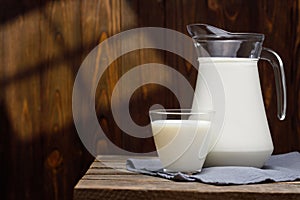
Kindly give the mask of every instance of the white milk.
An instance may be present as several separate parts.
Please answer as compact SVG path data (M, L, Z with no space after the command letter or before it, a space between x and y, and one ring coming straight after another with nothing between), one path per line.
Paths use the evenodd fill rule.
M257 59L237 58L212 58L208 59L199 59L200 65L199 70L206 79L212 79L211 72L213 63L222 80L225 94L225 118L220 135L213 131L216 124L212 124L211 130L212 132L212 140L211 144L215 144L208 156L204 166L237 165L261 167L271 154L273 150L273 146L264 107L261 91L257 65ZM214 109L211 101L211 97L204 82L198 78L195 95L199 100L199 105L193 104L193 110L201 109ZM218 110L216 110L216 119L218 114Z
M158 154L164 168L170 171L181 171L183 172L200 171L202 167L206 157L209 146L208 137L208 132L210 125L210 121L196 120L158 120L152 122L151 125L155 143Z

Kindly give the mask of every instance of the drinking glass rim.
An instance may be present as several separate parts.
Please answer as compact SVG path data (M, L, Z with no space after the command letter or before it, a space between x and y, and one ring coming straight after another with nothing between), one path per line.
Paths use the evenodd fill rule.
M153 109L155 110L151 110L150 109L149 114L156 114L173 115L184 115L207 114L214 114L215 112L215 110L203 110L193 111L193 109Z

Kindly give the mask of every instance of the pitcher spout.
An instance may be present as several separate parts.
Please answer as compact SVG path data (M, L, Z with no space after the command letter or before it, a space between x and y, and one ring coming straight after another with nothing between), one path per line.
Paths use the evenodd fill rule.
M221 35L229 35L230 33L224 30L210 25L204 24L189 24L191 25L187 25L187 29L190 36L194 38L195 37L202 35Z
M235 33L229 32L213 26L205 24L191 24L187 26L188 32L192 38L197 49L198 57L231 57L254 58L259 58L262 50L262 45L264 38L264 34L252 33Z

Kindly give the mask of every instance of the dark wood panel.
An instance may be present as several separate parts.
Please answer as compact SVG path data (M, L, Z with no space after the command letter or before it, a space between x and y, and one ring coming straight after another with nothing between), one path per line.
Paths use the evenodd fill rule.
M290 90L292 94L289 95L291 99L290 103L296 107L293 109L289 109L291 114L291 118L292 124L291 122L292 137L293 135L296 141L297 139L296 147L293 148L299 149L300 147L300 111L299 113L300 107L300 67L299 69L300 63L300 14L299 16L300 8L300 2L298 1L293 3L293 7L290 12L292 12L294 17L292 18L294 22L294 26L292 28L292 34L294 39L293 43L293 47L291 51L292 52L287 55L291 58L291 67L290 74L289 72L288 76L290 79L289 83L292 87L293 86Z
M87 169L93 159L83 146L77 134L73 123L71 106L72 102L72 88L77 71L84 57L100 42L113 35L122 31L137 27L152 26L167 27L187 34L185 25L198 22L211 24L232 31L262 32L266 35L265 46L273 49L280 54L284 62L288 89L288 106L287 119L281 123L276 117L276 97L273 70L267 63L261 62L259 68L266 109L276 154L300 149L300 111L300 59L300 0L257 0L253 1L235 0L154 0L144 1L140 0L60 1L45 1L37 3L33 0L18 2L14 0L9 2L4 0L0 10L0 124L0 186L1 199L72 199L72 188ZM175 55L155 50L139 50L125 55L118 59L108 68L98 84L96 99L96 105L99 121L103 129L115 143L126 149L145 152L154 148L152 139L140 141L128 137L116 126L110 108L111 95L115 85L122 75L135 66L151 62L162 63L172 67L183 74L194 85L197 75L187 62ZM148 123L147 113L150 106L155 103L160 103L168 107L178 107L177 99L167 89L154 85L146 85L136 90L129 103L131 115L137 124L144 125ZM103 152L107 148L107 144L100 140L99 147ZM122 97L119 95L119 103L122 104ZM141 74L141 80L148 78ZM162 79L165 74L158 74ZM148 76L159 76L155 73Z

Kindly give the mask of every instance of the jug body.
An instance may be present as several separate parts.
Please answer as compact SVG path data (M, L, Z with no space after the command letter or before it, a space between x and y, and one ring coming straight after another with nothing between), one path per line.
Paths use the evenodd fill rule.
M269 158L273 151L273 145L265 111L260 84L257 63L259 59L264 59L270 62L274 70L277 96L278 116L280 120L284 119L286 110L286 93L284 72L282 62L279 56L271 50L261 47L265 36L262 34L240 33L230 33L212 26L203 24L194 24L188 26L188 30L193 39L198 55L199 67L192 109L197 110L210 109L216 111L215 118L211 126L211 149L206 158L205 166L225 166L223 165L262 167L265 161ZM219 82L219 89L209 90ZM223 102L216 106L214 102Z
M271 154L273 150L273 145L266 116L262 97L258 71L257 65L258 59L244 58L239 58L215 57L208 59L203 59L199 58L199 70L206 79L211 79L211 71L214 67L220 75L224 90L225 98L225 113L221 131L218 140L211 150L206 159L205 166L214 166L231 165L246 166L261 167ZM213 108L210 98L209 93L201 81L197 81L195 95L200 100L197 105L193 105L193 109Z

